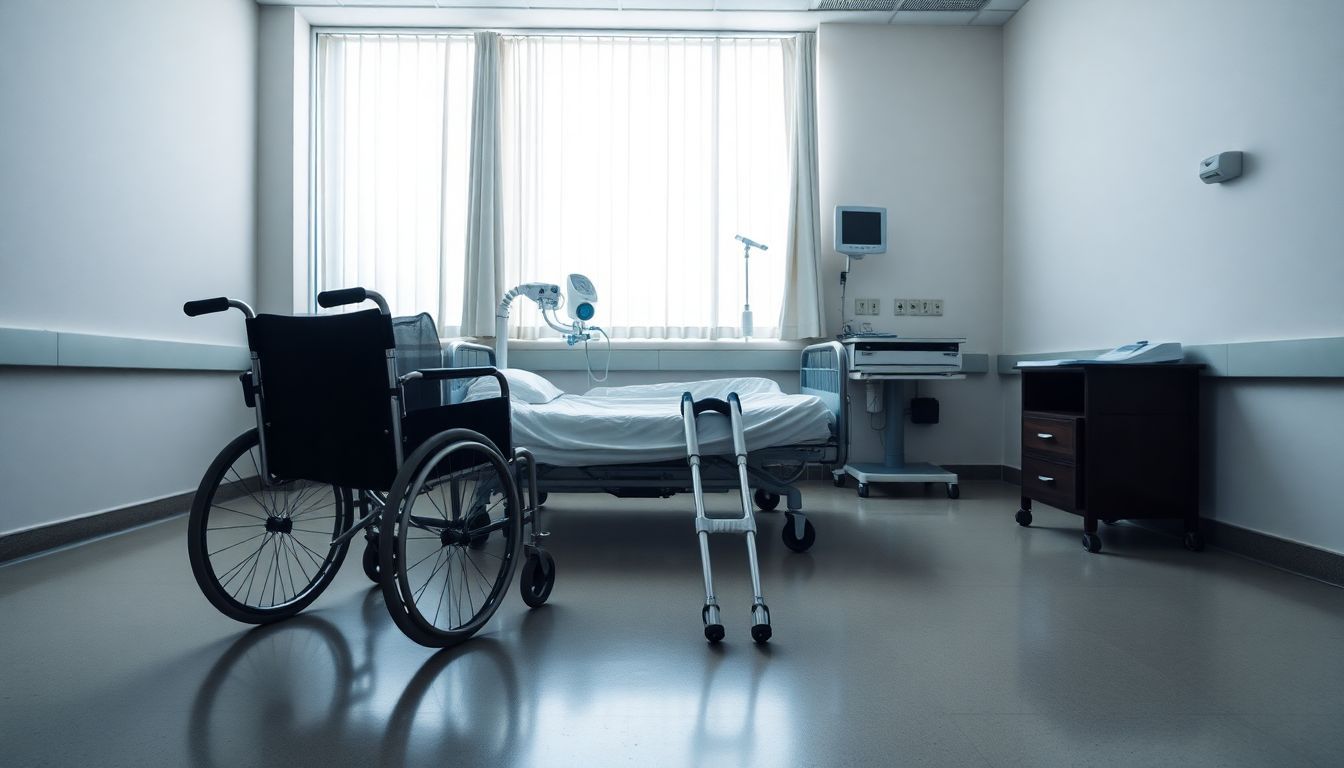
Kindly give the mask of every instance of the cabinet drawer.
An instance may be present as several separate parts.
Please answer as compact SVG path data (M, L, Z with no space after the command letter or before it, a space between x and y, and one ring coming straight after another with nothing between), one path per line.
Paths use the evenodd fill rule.
M1077 471L1076 466L1025 455L1022 459L1022 495L1068 510L1076 510L1079 506Z
M1024 414L1022 430L1022 447L1024 452L1037 452L1054 454L1062 458L1077 459L1078 423L1076 419L1056 419Z

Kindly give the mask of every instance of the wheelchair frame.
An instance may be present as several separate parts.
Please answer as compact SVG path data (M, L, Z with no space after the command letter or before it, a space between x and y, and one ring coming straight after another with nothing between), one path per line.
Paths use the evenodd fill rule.
M420 369L398 375L394 343L385 350L388 404L396 474L387 490L353 487L345 482L301 477L281 477L272 472L262 354L252 341L249 323L251 369L240 375L245 402L256 411L257 491L280 488L297 480L334 490L333 535L325 558L308 582L285 606L249 606L236 600L236 594L224 599L214 590L222 589L205 541L217 491L224 486L227 469L232 469L245 492L250 481L224 460L236 453L235 462L252 449L248 431L230 443L206 472L193 504L189 541L193 571L207 598L229 617L259 625L298 614L328 586L344 558L349 542L362 530L366 538L364 573L381 585L393 620L414 641L433 647L451 646L473 635L492 616L518 567L519 554L526 556L519 587L529 607L541 606L550 595L555 573L553 560L540 544L547 532L540 530L535 459L525 448L511 446L509 457L484 433L453 426L433 426L407 461L403 420L406 416L406 384L417 381L443 381L492 376L498 380L507 418L508 380L494 367ZM460 630L439 630L432 621L427 628L404 577L414 566L408 562L400 575L393 538L398 523L431 535L414 538L432 540L437 534L440 557L453 545L474 549L498 530L508 545L490 592ZM504 487L497 489L514 518L491 522L487 509L484 524L471 521L482 508L463 513L456 485L466 472L478 471L490 463ZM319 293L318 305L328 308L372 300L391 328L390 310L384 298L372 290L355 288ZM423 493L450 485L454 490L451 522L443 506L434 505L444 520L415 515L411 507ZM221 297L185 303L184 312L189 316L239 309L249 321L258 315L244 302ZM292 533L294 521L264 508L268 542L273 532ZM486 459L454 471L450 460L459 451L477 451ZM483 487L488 499L496 489L488 482L474 487L473 506ZM518 492L526 469L527 504ZM463 553L485 580L486 573ZM406 535L401 533L401 551L405 553ZM430 579L439 572L437 558ZM349 521L356 507L360 518ZM449 459L447 473L439 465ZM290 586L297 581L291 572Z

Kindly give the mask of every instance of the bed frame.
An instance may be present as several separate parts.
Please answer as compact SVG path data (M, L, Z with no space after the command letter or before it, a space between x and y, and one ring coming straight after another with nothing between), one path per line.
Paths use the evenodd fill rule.
M824 443L801 444L749 450L748 471L760 505L763 495L776 495L786 501L786 508L800 540L806 525L800 492L794 484L804 475L808 466L821 464L831 475L847 462L848 399L845 390L847 363L845 348L839 342L831 341L810 345L801 351L799 372L801 393L819 397L833 415L832 437ZM537 468L538 490L544 493L580 493L603 492L624 498L668 498L678 492L692 492L690 469L685 459L660 462L604 465L593 467L565 467L541 464ZM702 487L705 492L726 492L739 490L736 466L727 456L704 456L701 468ZM445 344L444 365L455 368L494 365L494 350L481 344L457 340ZM451 402L460 402L469 381L454 382L449 395Z

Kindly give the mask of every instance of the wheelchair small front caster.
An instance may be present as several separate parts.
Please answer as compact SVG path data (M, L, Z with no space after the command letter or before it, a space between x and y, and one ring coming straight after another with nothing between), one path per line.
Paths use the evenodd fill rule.
M1029 510L1023 509L1019 509L1016 514L1015 517L1016 522L1021 526L1026 527L1031 525L1033 518L1032 514Z
M363 570L367 578L375 584L380 583L379 549L378 537L375 535L367 539L362 559Z
M1202 551L1204 547L1204 542L1201 534L1196 531L1189 531L1184 534L1183 540L1183 544L1186 549L1195 552Z
M522 599L530 608L538 608L546 602L553 588L555 581L555 564L552 556L545 550L538 549L528 556L522 567L519 586Z
M947 483L947 495L949 499L958 499L960 495L959 489L959 485L955 483Z
M1085 532L1082 539L1084 548L1090 553L1097 553L1101 551L1102 547L1102 542L1100 536L1094 533L1089 533Z

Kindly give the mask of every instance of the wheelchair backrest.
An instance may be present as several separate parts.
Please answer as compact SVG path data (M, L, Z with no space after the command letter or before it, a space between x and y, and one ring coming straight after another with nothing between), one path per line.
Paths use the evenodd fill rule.
M354 488L388 489L397 470L391 399L394 384L389 378L386 353L395 346L391 320L376 309L355 312L316 316L259 315L247 321L249 345L257 355L260 378L264 445L269 472L280 479L305 479Z

